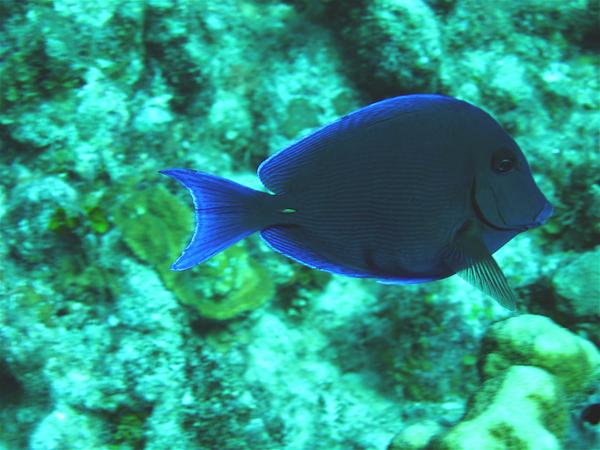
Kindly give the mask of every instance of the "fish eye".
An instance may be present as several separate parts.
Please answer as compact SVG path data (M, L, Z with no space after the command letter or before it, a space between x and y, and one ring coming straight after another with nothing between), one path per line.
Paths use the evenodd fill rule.
M492 167L495 172L500 173L506 173L512 171L516 166L517 161L515 155L507 149L502 149L495 152L492 158Z

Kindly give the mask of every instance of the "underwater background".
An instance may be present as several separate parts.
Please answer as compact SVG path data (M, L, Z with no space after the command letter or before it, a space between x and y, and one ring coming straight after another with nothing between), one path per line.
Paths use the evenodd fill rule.
M0 449L194 449L251 450L558 449L589 450L600 447L597 405L600 401L600 73L600 3L596 0L477 1L473 0L220 0L0 0ZM518 295L520 313L511 313L456 277L428 284L391 286L311 270L269 250L255 235L192 270L176 273L168 269L190 237L194 210L188 194L157 172L168 167L187 167L218 174L260 189L254 170L266 157L339 116L382 98L421 92L445 93L468 101L490 112L517 141L527 156L538 184L556 209L548 224L517 237L495 255Z

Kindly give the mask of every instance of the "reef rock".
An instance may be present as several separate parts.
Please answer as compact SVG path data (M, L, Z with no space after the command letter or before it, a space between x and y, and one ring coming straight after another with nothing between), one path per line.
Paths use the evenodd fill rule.
M591 343L559 326L546 317L531 315L522 315L493 324L484 341L483 350L484 355L480 360L483 382L471 402L465 417L447 432L440 432L441 428L430 423L414 424L398 434L387 450L468 450L478 448L487 449L558 450L564 448L562 442L567 434L569 424L568 410L593 382L598 381L600 365L600 353Z
M580 392L594 379L600 366L600 354L592 343L557 325L549 319L543 316L533 315L523 315L494 324L491 328L484 343L484 350L486 354L483 364L483 373L484 379L492 378L513 365L529 365L542 368L557 377L559 381L569 394Z
M566 313L575 318L587 321L594 318L597 320L600 319L600 245L595 250L582 254L557 272L552 281L553 286L559 297L558 307L562 312Z

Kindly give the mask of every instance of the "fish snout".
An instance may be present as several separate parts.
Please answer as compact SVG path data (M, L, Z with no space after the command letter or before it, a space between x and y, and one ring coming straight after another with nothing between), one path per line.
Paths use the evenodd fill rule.
M554 209L551 203L547 202L546 202L544 206L536 218L536 222L540 225L544 223L553 215Z
M542 208L536 216L534 220L530 225L526 226L526 229L534 228L542 225L553 215L554 209L551 203L550 204L547 200Z

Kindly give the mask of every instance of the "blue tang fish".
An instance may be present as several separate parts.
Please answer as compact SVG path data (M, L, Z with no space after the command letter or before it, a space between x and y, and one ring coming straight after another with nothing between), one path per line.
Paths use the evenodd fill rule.
M517 144L489 114L468 103L448 96L423 94L402 96L383 100L348 114L268 158L259 167L258 176L270 193L257 191L220 177L188 169L171 169L160 171L186 186L193 197L196 223L192 239L172 266L172 270L184 270L202 262L256 231L272 249L308 267L353 277L373 278L385 283L419 283L442 279L457 274L508 308L515 309L515 295L492 255L519 233L542 224L552 215L553 208L536 185L525 157Z

